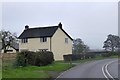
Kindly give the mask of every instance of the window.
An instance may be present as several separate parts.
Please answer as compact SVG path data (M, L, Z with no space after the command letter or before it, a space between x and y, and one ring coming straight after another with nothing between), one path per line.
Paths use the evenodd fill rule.
M25 38L21 40L21 43L28 43L28 40L29 39Z
M68 43L68 38L65 38L65 43Z
M42 37L44 38L40 38L40 42L47 42L47 37Z

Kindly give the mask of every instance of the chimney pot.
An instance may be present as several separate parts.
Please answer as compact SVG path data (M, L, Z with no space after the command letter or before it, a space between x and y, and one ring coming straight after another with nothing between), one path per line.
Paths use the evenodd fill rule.
M27 24L25 27L25 30L29 29L29 26Z

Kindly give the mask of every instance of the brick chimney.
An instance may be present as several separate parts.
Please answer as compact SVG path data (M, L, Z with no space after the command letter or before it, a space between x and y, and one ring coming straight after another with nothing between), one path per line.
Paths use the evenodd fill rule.
M61 22L57 25L61 28L62 28L62 26Z

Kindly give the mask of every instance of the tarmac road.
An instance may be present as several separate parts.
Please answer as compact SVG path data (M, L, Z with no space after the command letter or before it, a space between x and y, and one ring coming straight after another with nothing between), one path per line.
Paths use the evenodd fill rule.
M118 78L118 61L116 61L114 62L108 66L109 73L115 78Z
M118 61L117 63L118 59L116 58L114 59L109 59L99 60L87 62L86 63L80 64L74 67L69 70L64 72L60 75L58 76L56 80L62 78L60 79L66 78L70 78L68 79L73 78L105 78L105 76L103 72L105 71L106 64L110 63L109 62L113 62L106 67L108 68L107 69L108 71L114 78L118 78ZM116 61L114 62L111 61ZM103 71L102 69L103 67Z

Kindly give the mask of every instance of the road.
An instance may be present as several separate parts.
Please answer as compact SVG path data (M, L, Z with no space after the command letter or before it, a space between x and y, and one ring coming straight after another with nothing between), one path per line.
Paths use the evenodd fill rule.
M110 76L111 75L113 76L111 77L118 78L118 59L117 58L115 59L106 59L102 60L92 61L81 64L78 65L72 68L71 69L64 72L60 75L58 76L56 80L59 80L61 77L61 79L66 78L70 78L68 79L73 78L80 78L78 79L83 78L105 78L107 75L107 78L110 78L107 73L106 71L108 71Z

